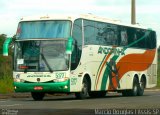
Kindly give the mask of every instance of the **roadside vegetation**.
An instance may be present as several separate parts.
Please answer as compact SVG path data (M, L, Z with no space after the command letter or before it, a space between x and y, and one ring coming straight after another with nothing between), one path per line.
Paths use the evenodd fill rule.
M12 70L12 52L9 52L9 56L5 57L2 54L2 50L3 44L7 36L5 34L1 34L0 37L0 94L3 93L10 93L14 92L13 89L13 85ZM160 88L160 48L159 46L158 51L158 76L157 83L157 87Z
M9 56L5 57L2 55L2 50L3 44L7 36L5 34L1 34L0 37L0 94L3 93L9 93L13 92L13 87L12 83L13 85L12 70L12 59L11 54L12 56L11 52L9 52Z
M158 74L157 83L157 87L160 88L160 47L159 45L158 52Z

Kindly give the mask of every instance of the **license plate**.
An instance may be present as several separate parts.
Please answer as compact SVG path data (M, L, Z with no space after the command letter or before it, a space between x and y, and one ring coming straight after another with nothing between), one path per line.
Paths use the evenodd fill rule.
M39 86L35 86L34 89L35 90L43 90L43 87Z

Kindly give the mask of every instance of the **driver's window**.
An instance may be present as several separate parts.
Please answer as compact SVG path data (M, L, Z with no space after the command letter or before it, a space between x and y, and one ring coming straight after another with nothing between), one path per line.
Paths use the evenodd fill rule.
M72 36L73 34L73 41L74 39L73 44L73 51L71 57L71 68L72 70L76 69L79 63L81 55L82 49L82 19L79 19L75 20L73 27L73 31Z

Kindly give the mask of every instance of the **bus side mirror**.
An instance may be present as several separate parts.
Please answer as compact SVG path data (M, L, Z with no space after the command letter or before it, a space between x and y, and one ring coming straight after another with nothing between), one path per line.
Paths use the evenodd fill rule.
M71 37L69 37L67 42L66 49L66 53L68 54L72 54L72 48L73 38Z
M8 56L9 46L12 41L12 38L10 37L6 39L3 45L3 56Z

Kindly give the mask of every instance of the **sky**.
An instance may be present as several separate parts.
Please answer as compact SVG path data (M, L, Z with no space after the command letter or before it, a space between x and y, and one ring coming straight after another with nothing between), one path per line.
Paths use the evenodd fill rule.
M113 19L120 20L125 23L131 23L130 18L131 12L130 14L131 4L131 0L0 0L0 34L5 34L8 36L13 36L16 32L16 30L18 23L22 17L27 16L41 15L52 14L86 14L90 13L99 16ZM154 29L157 33L158 47L160 44L160 37L159 39L160 33L160 10L159 3L160 5L160 0L136 0L136 22L141 25L146 27Z

